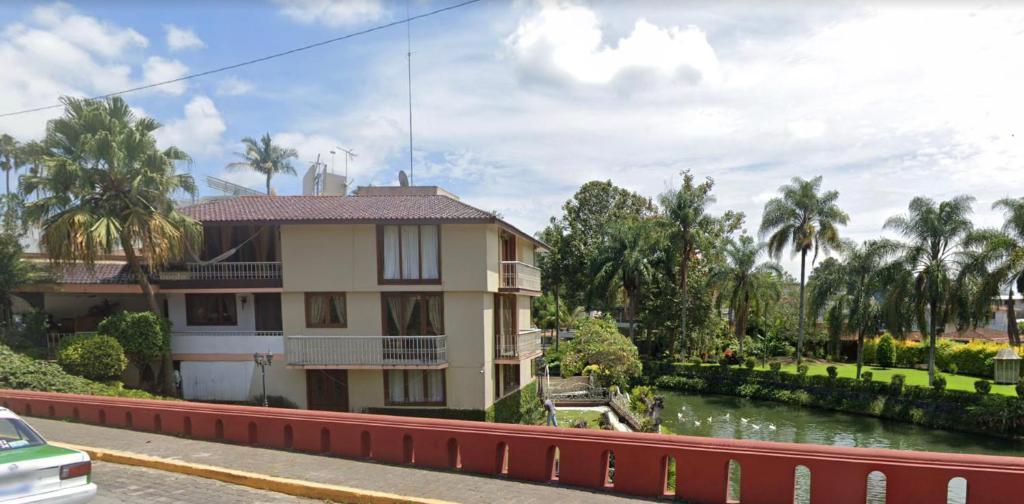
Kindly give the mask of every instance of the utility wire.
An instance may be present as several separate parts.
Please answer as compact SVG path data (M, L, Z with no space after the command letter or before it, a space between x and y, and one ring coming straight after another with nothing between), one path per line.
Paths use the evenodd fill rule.
M482 0L464 0L462 2L414 16L399 20L307 45L281 52L237 63L164 81L152 83L89 98L89 100L99 100L193 79L242 67L282 57L378 31L456 9L478 2ZM0 114L0 118L13 116L63 107L62 103L48 106L39 107Z

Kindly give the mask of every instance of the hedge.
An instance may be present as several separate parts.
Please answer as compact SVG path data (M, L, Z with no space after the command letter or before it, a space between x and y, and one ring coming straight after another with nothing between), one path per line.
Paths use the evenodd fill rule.
M127 365L127 359L119 342L112 337L103 335L79 335L65 338L61 341L58 356L58 364L69 373L92 380L103 381L116 380L120 379Z
M364 408L364 413L375 414L427 418L433 418L457 420L484 421L487 413L483 410L469 409L427 408L406 408L384 407Z
M936 366L943 372L988 378L993 378L993 359L998 351L1008 345L1001 343L977 340L966 343L960 343L941 337L936 343ZM892 366L897 367L914 368L927 365L929 348L926 342L892 340L895 352ZM892 337L885 333L881 338L865 339L863 351L865 365L878 365L882 367L890 367L883 363L884 352L880 352L879 346L882 341Z
M43 360L38 360L15 352L5 345L0 345L0 388L96 395L156 399L166 399L140 390L125 389L118 386L102 384L68 373L57 364Z
M1024 401L1020 398L904 385L898 388L889 383L857 381L850 378L830 378L826 376L804 376L760 370L706 366L700 368L688 367L676 375L659 377L654 384L661 388L691 393L709 393L761 399L910 422L931 427L1007 437L1024 437Z
M497 401L484 413L486 421L502 423L513 423L534 425L542 422L544 418L543 408L537 394L537 384L535 380L527 385Z

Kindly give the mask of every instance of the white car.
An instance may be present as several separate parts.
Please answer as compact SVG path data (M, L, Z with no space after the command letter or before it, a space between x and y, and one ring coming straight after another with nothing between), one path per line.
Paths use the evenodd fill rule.
M50 445L33 429L10 410L0 407L0 504L78 504L88 502L96 495L97 487L91 480L91 461L87 453Z

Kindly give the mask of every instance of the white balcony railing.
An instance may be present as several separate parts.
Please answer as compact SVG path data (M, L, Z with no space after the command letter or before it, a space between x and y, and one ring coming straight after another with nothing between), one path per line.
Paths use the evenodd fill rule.
M186 331L172 331L171 336L171 351L175 354L231 354L265 352L280 354L284 351L283 335L282 331L220 331L216 330L198 331Z
M541 291L541 276L540 269L534 266L524 263L516 261L501 261L501 288L514 289L521 289L535 291Z
M281 262L221 262L208 264L196 263L186 263L183 270L161 271L159 275L160 280L273 280L281 278Z
M497 335L495 345L495 357L499 359L518 359L541 353L541 329L531 329L525 330L513 335Z
M288 365L311 367L402 367L437 366L447 363L446 336L317 336L299 335L286 337L286 356Z

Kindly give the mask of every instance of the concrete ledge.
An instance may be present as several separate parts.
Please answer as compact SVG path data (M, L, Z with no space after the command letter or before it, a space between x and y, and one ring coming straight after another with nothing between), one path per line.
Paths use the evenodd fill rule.
M127 465L143 467L211 479L261 490L271 491L306 498L349 503L382 504L412 503L419 504L453 504L448 501L407 496L272 476L218 467L132 453L56 442L51 442L52 445L83 451L89 454L92 460Z

